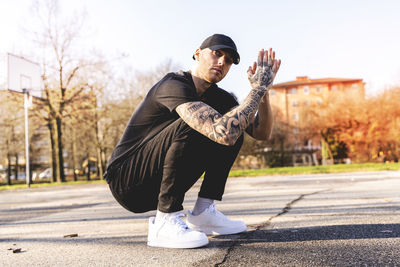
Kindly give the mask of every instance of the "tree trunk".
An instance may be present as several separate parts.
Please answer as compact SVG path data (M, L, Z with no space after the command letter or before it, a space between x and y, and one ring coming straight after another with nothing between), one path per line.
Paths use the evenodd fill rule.
M87 154L87 174L86 172L87 177L87 181L90 181L90 161L89 154Z
M11 185L11 155L8 151L7 153L8 166L7 171L7 184L10 185ZM7 143L8 145L8 140Z
M98 167L97 165L98 170L98 174L100 179L103 179L103 165L102 156L102 152L100 147L98 147L97 150L97 155Z
M95 134L96 138L97 154L97 172L100 179L103 179L103 172L104 170L102 156L102 149L99 134L98 120L97 107L97 100L96 98L95 107Z
M74 181L77 181L78 179L77 174L75 170L76 170L76 146L75 141L76 143L75 134L75 129L72 129L72 141L71 145L72 157L72 163L73 173Z
M51 153L51 159L52 177L52 182L57 182L58 180L58 172L56 171L57 169L57 159L56 146L54 138L55 135L54 130L54 126L52 121L51 120L48 124L49 131L50 135Z
M334 161L334 160L333 156L332 151L329 144L327 140L327 138L322 132L320 133L322 145L321 148L322 150L324 146L325 147L332 162L333 165ZM327 165L326 159L323 155L323 165ZM321 153L322 155L325 153Z
M33 184L33 179L32 181L33 175L33 170L32 172L33 168L33 164L30 159L29 167L29 171L30 169L29 174L29 185Z
M65 182L64 164L63 153L62 133L62 121L61 117L57 117L56 120L57 133L58 155L59 168L58 168L60 179L61 182Z
M18 178L19 167L18 164L19 164L18 159L18 153L16 153L15 156L15 171L14 169L15 173L14 171L15 175L15 180L19 179Z
M284 141L283 137L280 141L280 164L281 166L285 166L285 152L284 145Z
M32 160L35 156L33 151L33 147L31 146L29 146L29 185L33 184L33 165L34 167ZM32 142L31 138L29 142L32 143ZM25 170L25 174L26 172L28 170Z

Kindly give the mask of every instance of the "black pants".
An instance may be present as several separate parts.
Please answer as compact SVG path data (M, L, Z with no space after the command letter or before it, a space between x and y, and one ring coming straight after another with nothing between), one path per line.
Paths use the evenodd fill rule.
M243 136L240 137L234 146L225 146L216 143L189 127L182 119L178 119L145 144L133 155L122 162L109 179L109 186L116 200L127 210L138 213L156 209L169 213L184 209L182 205L185 194L201 176L204 172L205 174L199 194L200 197L221 200L228 175L243 142Z

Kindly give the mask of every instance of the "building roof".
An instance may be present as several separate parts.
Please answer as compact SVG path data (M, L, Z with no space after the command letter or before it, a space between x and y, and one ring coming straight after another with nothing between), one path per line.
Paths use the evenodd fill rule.
M352 78L326 78L314 79L310 79L306 76L299 76L301 77L296 77L296 80L292 81L285 82L273 85L273 88L286 87L315 84L332 83L356 82L360 82L364 81L362 79Z

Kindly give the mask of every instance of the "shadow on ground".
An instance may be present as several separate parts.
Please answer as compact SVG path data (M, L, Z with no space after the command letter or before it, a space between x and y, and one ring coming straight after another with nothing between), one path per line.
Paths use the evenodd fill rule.
M330 240L370 239L393 238L400 238L400 224L356 224L354 225L344 225L322 226L300 228L278 229L267 230L263 229L258 229L235 235L215 236L210 239L210 246L214 246L218 247L225 246L230 247L234 242L237 246L241 243L272 242L298 242L307 241Z

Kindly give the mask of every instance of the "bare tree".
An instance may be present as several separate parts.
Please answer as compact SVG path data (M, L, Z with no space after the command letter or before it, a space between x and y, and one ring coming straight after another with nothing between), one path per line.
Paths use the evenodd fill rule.
M42 100L42 108L39 112L47 122L50 134L53 170L58 170L54 174L53 178L61 182L65 182L64 163L64 148L63 131L66 117L69 116L68 111L69 107L75 102L79 101L85 91L89 90L89 81L82 79L81 74L86 68L101 63L97 60L90 60L79 55L74 46L78 42L83 23L83 16L75 16L70 19L63 19L59 10L58 0L48 0L35 3L32 8L34 16L40 23L40 28L34 31L34 39L41 49L43 56L40 61L42 65L44 88L44 94Z
M0 153L6 158L7 166L7 184L11 184L12 167L14 166L14 176L16 180L19 173L20 155L22 155L24 150L24 112L23 114L24 106L24 101L22 93L7 91L1 91L0 94L1 98L0 105L0 127L1 131L0 140ZM32 130L29 135L32 136Z

